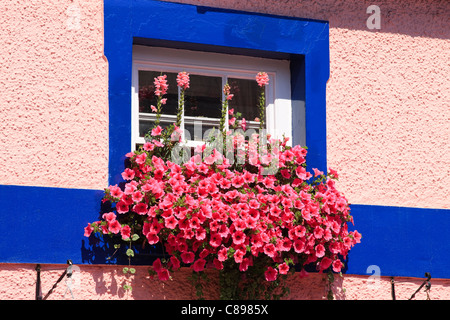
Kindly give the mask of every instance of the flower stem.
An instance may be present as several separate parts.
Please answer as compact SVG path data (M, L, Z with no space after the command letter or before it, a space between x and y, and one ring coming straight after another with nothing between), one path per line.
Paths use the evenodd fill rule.
M260 117L260 127L261 131L264 127L265 117L265 88L263 85L260 89L259 105Z
M177 117L175 125L178 127L180 127L182 119L183 112L185 100L185 91L184 89L180 89L180 95L178 103L178 108Z

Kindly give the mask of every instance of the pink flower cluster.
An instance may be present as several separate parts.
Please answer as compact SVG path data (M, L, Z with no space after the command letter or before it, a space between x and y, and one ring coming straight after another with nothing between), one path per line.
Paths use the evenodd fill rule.
M115 211L104 214L102 220L91 223L85 228L85 235L89 237L92 232L119 235L126 240L136 233L149 244L163 243L171 257L166 263L156 260L152 267L161 280L169 279L171 271L178 269L182 264L190 265L197 273L209 267L223 269L223 263L229 259L238 265L240 271L244 272L253 265L254 260L264 256L270 259L265 275L267 281L277 280L278 275L286 275L295 264L315 264L318 270L322 271L331 267L333 271L339 272L343 265L339 257L345 258L352 247L360 241L361 235L356 231L348 231L347 222L353 222L347 200L336 188L334 178L338 176L335 171L325 174L315 169L315 177L305 170L306 149L299 146L289 147L284 139L277 154L279 171L270 175L262 175L264 161L247 148L248 161L242 166L234 166L216 150L202 160L198 155L180 166L156 156L152 153L161 146L147 142L145 148L127 154L132 165L121 174L127 182L122 190L117 185L106 188L104 200L115 204ZM131 226L128 221L139 221Z
M185 90L189 88L189 80L190 82L189 74L186 72L181 72L179 73L178 73L176 81L177 81L177 86Z
M268 85L269 81L269 77L267 73L263 72L259 72L256 76L256 80L258 85L261 87Z
M160 97L166 94L168 89L167 77L166 75L162 75L155 78L154 79L155 91L155 95Z
M263 140L255 133L248 141L242 136L226 132L238 161L232 161L223 155L211 145L203 145L196 148L196 155L181 165L168 160L174 144L180 141L181 131L176 125L168 134L157 124L152 130L145 144L138 150L127 154L130 166L122 172L122 177L126 182L123 187L115 185L105 189L104 201L110 201L114 209L102 215L102 219L88 224L85 229L85 236L89 237L93 233L120 237L124 242L143 241L140 246L162 244L170 257L167 261L156 260L153 264L153 272L162 280L168 280L171 272L178 269L182 264L191 266L196 273L208 268L224 269L224 263L235 263L241 272L251 271L254 264L265 263L265 280L274 282L281 275L286 275L294 265L315 265L320 272L330 268L335 272L340 272L343 266L341 258L345 259L349 251L362 238L358 231L348 231L348 223L353 221L347 200L336 188L337 172L331 169L326 173L314 168L312 174L306 170L306 148L287 146L288 139L276 140L267 135ZM168 90L166 75L155 78L155 94L160 99ZM181 72L177 77L177 85L184 90L189 87L189 74ZM233 109L229 109L230 126L238 125L245 130L246 120L237 121ZM261 88L269 83L268 73L260 72L255 78ZM230 88L227 84L224 88L224 103L231 98ZM223 110L221 119L225 122L227 114ZM299 275L307 274L304 268Z

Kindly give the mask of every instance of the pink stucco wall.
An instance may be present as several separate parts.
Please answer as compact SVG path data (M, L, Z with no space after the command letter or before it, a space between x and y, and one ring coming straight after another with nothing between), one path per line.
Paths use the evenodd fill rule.
M107 183L108 159L108 140L107 63L103 53L103 2L99 0L86 1L54 0L35 1L3 0L0 5L0 102L0 184L76 188L103 189Z
M173 280L164 282L148 277L148 267L137 266L135 275L124 275L121 267L115 266L93 265L80 265L78 270L74 268L72 284L72 291L76 300L187 300L196 299L195 290L187 278L193 271L189 268L184 268L173 274ZM370 278L366 276L346 276L342 278L337 277L333 285L334 298L340 300L391 300L391 277ZM35 300L36 279L37 275L34 264L0 264L0 300ZM303 300L326 300L327 284L326 275L314 273L305 278L300 278L296 273L288 282L292 293L284 299ZM41 284L42 296L45 296L56 282L67 266L63 265L41 265ZM418 279L395 277L395 295L397 300L407 300L417 290L424 279ZM450 300L450 280L436 279L431 279L431 289L428 296L433 300ZM218 274L212 270L208 275L208 283L204 288L205 299L216 300L220 297L216 289L218 284ZM71 300L72 296L67 289L65 278L57 286L47 300ZM415 300L424 300L428 298L424 288L415 296ZM122 289L124 284L129 284L133 287L131 291Z
M187 0L178 2L330 21L330 78L327 89L327 137L328 165L340 172L339 187L351 202L359 204L435 208L450 208L449 178L450 174L450 153L448 147L450 132L450 3L446 0L424 0L376 1L381 10L381 30L369 30L366 25L368 1L228 0ZM3 0L0 6L0 119L0 184L99 189L106 187L108 171L108 65L103 53L103 1L51 0L33 1ZM186 277L190 270L184 270L175 276L175 280L164 283L147 278L146 267L138 267L133 293L125 293L121 287L127 279L118 266L81 265L78 287L73 290L77 299L195 299ZM0 264L0 299L34 299L36 273L32 264ZM391 299L390 278L382 277L372 283L369 276L347 275L336 282L335 293L338 299ZM321 274L312 274L309 278L292 280L293 292L289 299L323 299L325 294L325 283ZM396 294L398 299L407 299L423 279L396 278ZM42 286L45 295L66 265L43 265ZM450 299L450 280L432 279L431 299ZM63 299L65 287L63 282L52 295L50 299ZM210 288L208 298L217 298L217 292ZM422 290L415 298L426 299Z

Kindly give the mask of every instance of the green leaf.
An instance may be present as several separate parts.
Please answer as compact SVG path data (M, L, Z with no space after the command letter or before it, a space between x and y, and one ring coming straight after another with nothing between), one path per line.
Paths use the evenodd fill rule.
M131 274L135 274L136 271L135 268L130 268L129 270Z
M127 249L126 254L126 255L130 257L134 257L134 251L131 249Z
M128 274L127 273L129 269L126 267L124 267L123 270L122 270L124 274Z
M134 241L137 241L139 239L139 235L137 234L133 234L131 238L133 242Z
M125 284L124 286L123 284L123 289L126 290L130 290L131 292L132 288L131 285L129 285Z

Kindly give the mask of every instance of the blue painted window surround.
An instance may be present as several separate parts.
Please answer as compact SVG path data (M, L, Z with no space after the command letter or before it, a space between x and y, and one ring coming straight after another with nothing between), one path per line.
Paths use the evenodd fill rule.
M315 167L326 171L326 85L329 75L329 27L328 22L235 11L149 0L105 0L104 5L104 28L105 54L108 60L109 72L109 184L115 184L121 181L120 173L124 170L125 154L130 151L131 135L131 94L132 50L133 44L158 46L271 58L289 59L291 66L291 98L295 117L295 105L304 104L305 108L307 159L310 168ZM96 256L98 248L92 247L83 235L83 229L88 223L98 219L103 192L99 190L87 190L0 185L0 262L13 263L64 263L70 258L75 264L103 262ZM423 277L425 272L430 272L433 278L450 278L450 215L449 210L357 205L351 206L357 230L363 234L362 242L349 253L347 273L367 275L369 265L378 265L382 275Z

